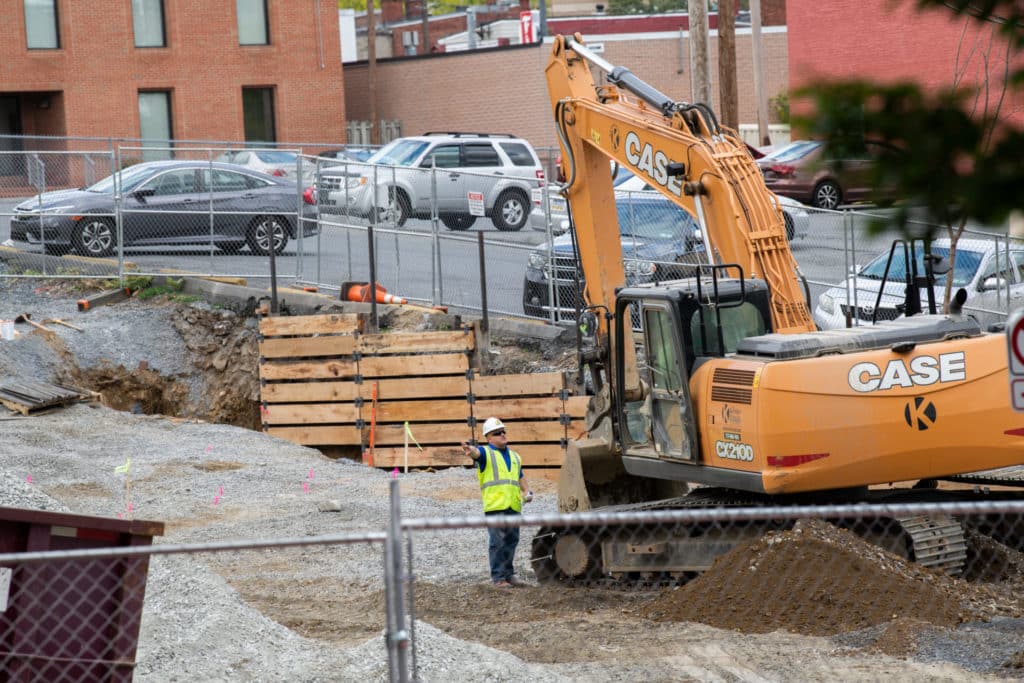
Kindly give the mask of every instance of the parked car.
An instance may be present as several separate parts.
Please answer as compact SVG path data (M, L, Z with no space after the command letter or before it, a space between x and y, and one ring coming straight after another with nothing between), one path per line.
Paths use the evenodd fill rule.
M290 151L274 150L228 150L217 157L217 161L224 163L229 163L247 167L276 177L295 179L298 166L298 154ZM303 171L303 176L308 178L312 169Z
M763 172L766 185L778 195L790 197L818 208L827 209L836 209L842 204L875 198L869 182L871 167L883 150L882 144L866 140L860 153L837 161L822 142L805 140L792 142L755 161ZM882 196L890 196L890 192L882 190Z
M795 200L788 197L776 195L782 208L787 237L791 241L797 238L807 238L811 219L806 206ZM619 167L612 182L616 190L654 193L655 189L645 181L626 169ZM548 194L551 206L550 210L554 234L560 234L568 228L568 217L565 200L551 188ZM547 217L543 209L543 193L536 189L533 195L534 205L530 220L532 229L547 231Z
M299 206L297 186L290 181L234 165L201 161L156 161L134 165L116 174L120 192L122 229L126 246L196 244L215 243L222 252L236 253L248 245L253 253L268 255L272 238L276 253L281 253L289 239L296 237L295 219ZM63 254L73 250L84 256L101 257L112 255L117 246L114 174L85 189L47 192L16 205L11 223L11 240L43 246L48 253ZM313 236L319 232L314 192L310 187L302 195L303 236ZM213 212L212 229L209 210Z
M680 278L695 275L693 264L702 262L704 249L697 223L687 212L662 197L636 193L617 193L616 204L627 283L636 284ZM578 262L574 253L572 235L562 234L549 243L540 244L530 254L524 280L523 295L523 310L527 315L544 317L550 309L550 290L548 272L552 271L559 313L574 312L580 297L576 285ZM554 263L548 263L553 255Z
M317 157L336 160L342 162L366 162L369 157L374 153L373 149L362 147L346 147L342 148L324 150L317 153Z
M427 218L431 216L432 197L436 196L439 218L450 230L465 230L473 225L477 217L470 212L470 194L482 196L482 209L499 230L519 231L528 221L532 205L530 192L544 184L544 171L535 150L528 141L514 136L479 133L428 133L422 136L399 138L383 147L367 159L367 163L380 168L349 168L347 173L340 168L321 171L321 211L370 217L375 212L401 226L411 217Z
M983 327L1004 320L1006 314L994 311L1007 311L1024 304L1024 246L1011 246L1008 262L1005 253L1000 249L997 260L996 240L964 238L958 240L953 280L953 289L964 288L968 295L964 310L977 319ZM879 254L853 276L822 293L813 312L814 321L822 330L845 327L848 314L853 324L870 324L873 317L878 321L896 319L904 314L906 262L903 249L896 249L877 312L875 307L889 255L888 251ZM948 258L950 241L944 238L933 241L931 248L932 254ZM945 275L936 275L935 300L940 307L944 292ZM923 251L919 243L915 243L914 255L919 275L924 275ZM927 311L927 293L923 288L920 293L923 308Z

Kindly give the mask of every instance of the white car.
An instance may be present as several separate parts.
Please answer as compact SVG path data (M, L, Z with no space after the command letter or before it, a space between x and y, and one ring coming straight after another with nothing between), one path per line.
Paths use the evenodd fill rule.
M982 327L1005 320L1007 311L1024 304L1024 244L1010 245L1009 261L1002 247L997 251L997 240L962 238L958 241L953 281L954 290L964 288L968 295L963 311L978 320ZM880 288L889 255L888 250L877 256L854 276L822 293L813 312L814 321L822 329L846 328L848 316L852 325L868 325L875 321L891 320L903 316L906 281L905 252L897 246L884 288ZM934 256L948 257L950 241L945 238L933 241L931 249ZM937 275L934 290L937 307L941 309L944 293L945 275ZM918 275L924 276L923 250L919 242L914 242ZM927 289L922 288L920 293L922 309L928 311ZM880 289L883 295L876 308Z
M298 156L295 152L265 149L248 149L244 150L229 150L220 155L216 161L244 166L277 177L282 177L295 181L298 164ZM307 179L313 170L312 162L304 162L303 176Z
M806 206L793 199L776 195L783 211L787 237L791 242L797 238L806 238L809 232L810 218ZM568 229L568 214L565 201L552 186L548 193L553 234L560 234ZM613 181L616 192L655 192L653 187L629 171L620 167ZM533 190L533 208L530 218L531 227L536 230L547 231L547 217L543 209L543 193L539 190Z
M442 223L451 230L468 230L480 215L489 217L498 230L518 231L529 222L532 190L543 187L545 180L543 167L532 145L524 139L504 134L440 132L396 139L367 158L366 164L345 171L339 167L323 169L320 176L321 211L370 217L375 212L401 226L410 218L430 218L435 207Z

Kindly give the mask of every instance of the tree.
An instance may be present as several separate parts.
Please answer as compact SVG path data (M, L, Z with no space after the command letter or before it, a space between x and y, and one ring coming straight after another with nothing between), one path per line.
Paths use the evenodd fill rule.
M882 143L883 152L872 167L870 180L874 188L891 187L902 201L895 206L894 221L905 237L933 239L935 223L943 227L951 242L949 261L955 265L956 243L970 219L989 225L1005 221L1011 211L1021 208L1020 189L1024 184L1024 130L1010 118L1006 106L1009 95L1024 91L1024 69L1013 70L1011 64L1024 43L1024 10L1017 0L917 0L918 7L944 7L965 18L965 28L958 46L956 69L947 88L928 92L915 83L880 85L863 81L815 83L799 93L813 102L812 114L793 117L798 127L825 141L837 159L862 146L866 137ZM969 40L967 26L978 26L988 27L986 41ZM946 279L944 310L948 310L952 286L952 267ZM912 211L925 213L925 224L910 221ZM876 232L884 227L877 221L870 226Z

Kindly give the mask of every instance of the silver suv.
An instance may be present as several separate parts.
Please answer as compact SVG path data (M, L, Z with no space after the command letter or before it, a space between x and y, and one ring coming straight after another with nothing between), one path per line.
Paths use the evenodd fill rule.
M532 190L543 186L545 179L543 167L532 145L522 138L501 134L446 132L430 132L420 136L399 138L383 147L367 159L366 165L352 164L322 170L319 184L321 211L385 217L401 227L410 217L430 218L435 200L438 217L451 230L465 230L472 226L481 211L501 230L518 231L528 222L532 206Z

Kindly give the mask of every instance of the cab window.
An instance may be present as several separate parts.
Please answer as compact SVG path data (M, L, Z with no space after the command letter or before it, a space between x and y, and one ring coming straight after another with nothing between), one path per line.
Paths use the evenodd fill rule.
M682 389L681 362L677 354L668 315L661 309L653 308L644 308L645 332L647 339L648 366L650 370L653 389L668 392L677 392Z
M690 330L694 356L717 356L735 352L740 341L748 337L765 334L766 330L765 322L756 306L749 302L744 302L740 306L727 308L703 308L694 313L690 322ZM725 347L724 351L719 348L717 325L720 316L722 324L722 337Z

